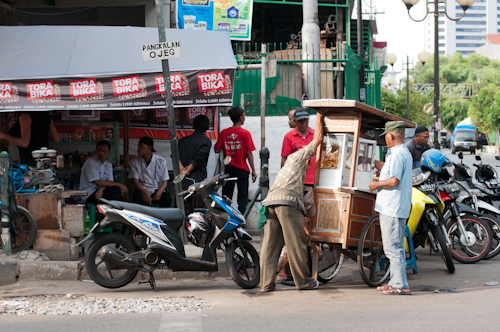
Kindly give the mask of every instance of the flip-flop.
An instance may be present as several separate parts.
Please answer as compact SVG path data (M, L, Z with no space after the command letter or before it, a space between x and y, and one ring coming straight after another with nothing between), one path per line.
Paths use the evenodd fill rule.
M392 288L389 290L384 290L383 293L385 295L411 295L411 292L406 292L404 291L400 288Z
M319 282L317 280L313 279L310 280L312 284L309 287L305 288L300 289L302 290L314 290L318 288L319 286Z
M285 274L278 274L277 277L277 281L280 282L283 280L287 279L287 275Z
M388 285L383 285L379 286L376 288L378 292L379 291L383 291L387 290L392 289L392 287Z

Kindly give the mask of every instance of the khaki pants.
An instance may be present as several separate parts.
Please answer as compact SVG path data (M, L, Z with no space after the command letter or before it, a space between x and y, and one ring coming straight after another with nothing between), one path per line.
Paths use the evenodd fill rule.
M276 271L279 258L283 245L286 243L291 272L297 289L307 288L310 284L310 272L308 267L307 248L304 227L305 223L303 213L297 208L290 206L280 206L268 206L267 217L267 221L264 230L264 239L262 244L260 261L261 267L261 276L260 281L261 289L268 291L273 290L275 286Z

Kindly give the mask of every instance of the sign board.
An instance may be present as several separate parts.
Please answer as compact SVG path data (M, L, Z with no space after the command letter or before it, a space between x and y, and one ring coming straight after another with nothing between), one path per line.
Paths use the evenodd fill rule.
M181 57L181 50L180 41L168 41L166 42L148 44L142 45L141 50L142 48L142 53L143 61L166 60Z

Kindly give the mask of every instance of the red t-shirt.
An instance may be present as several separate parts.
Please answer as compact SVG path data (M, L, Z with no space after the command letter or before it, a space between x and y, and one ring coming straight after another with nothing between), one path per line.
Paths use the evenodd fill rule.
M214 147L215 152L224 149L224 156L231 156L232 159L229 165L246 171L250 173L250 170L247 164L246 157L246 153L256 150L251 136L250 132L240 127L236 128L230 127L221 131Z
M298 133L296 127L294 129L288 132L284 137L281 156L283 157L287 157L291 154L303 148L309 144L313 140L314 134L314 129L310 128L305 138ZM305 178L305 184L312 185L314 184L315 169L316 161L316 156L314 155L311 159L310 166Z

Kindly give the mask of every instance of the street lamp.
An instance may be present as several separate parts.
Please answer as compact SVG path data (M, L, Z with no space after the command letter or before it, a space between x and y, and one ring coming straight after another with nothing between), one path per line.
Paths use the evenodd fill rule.
M410 13L410 9L420 1L418 0L402 0L407 8L409 17L414 21L419 22L423 21L428 15L430 13L434 15L434 22L435 26L434 37L434 123L434 148L439 149L440 147L438 140L438 131L440 128L440 121L439 76L439 45L438 30L439 32L438 23L439 25L438 19L440 14L444 14L449 19L453 21L457 21L464 17L467 9L474 4L476 0L457 0L458 4L462 7L463 11L462 15L458 18L452 18L448 16L446 8L447 6L447 0L426 0L426 12L423 19L419 20L413 18ZM429 11L429 5L434 4L434 11ZM444 4L444 8L439 11L439 4Z
M409 63L409 56L407 56L406 64L403 60L403 69L397 73L394 69L394 64L397 60L397 56L393 53L389 53L387 56L387 61L391 66L394 73L398 74L406 70L406 89L407 96L406 115L407 119L411 121L410 112L410 99L409 82L414 82L414 78L409 75L410 70L412 70L415 68L410 68L410 65L414 65L411 63ZM418 58L424 67L427 61L428 62L430 57L428 53L423 51L418 54ZM423 71L423 67L422 70L416 73ZM406 69L405 68L406 65Z

